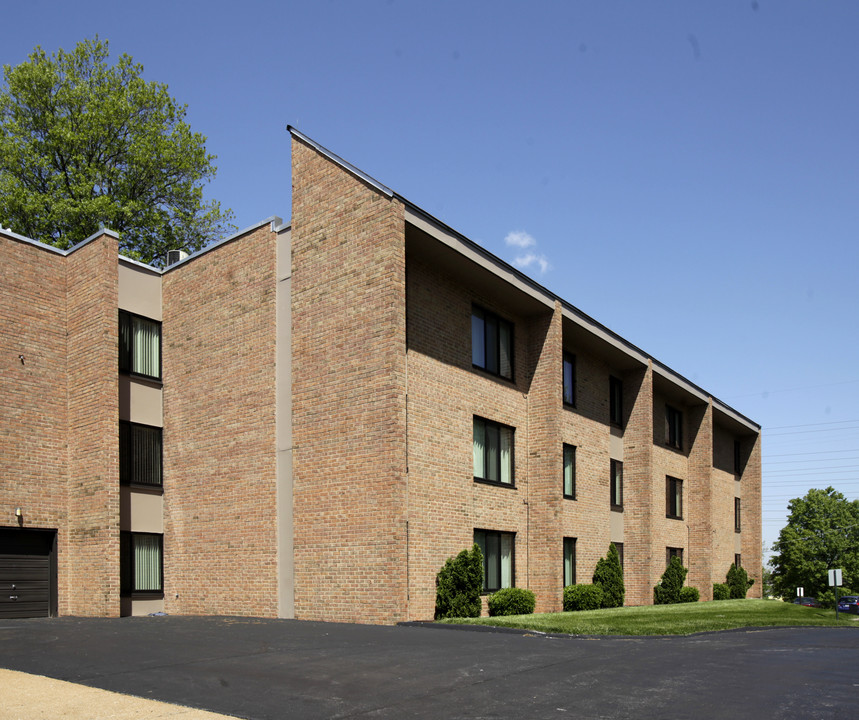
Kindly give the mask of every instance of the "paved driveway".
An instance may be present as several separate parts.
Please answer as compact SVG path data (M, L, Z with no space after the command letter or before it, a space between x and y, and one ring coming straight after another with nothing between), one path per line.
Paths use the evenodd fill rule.
M683 638L579 638L413 627L383 627L254 619L168 616L111 620L69 618L3 621L0 625L0 666L245 718L647 718L828 718L852 716L859 705L859 629L805 628L723 632Z

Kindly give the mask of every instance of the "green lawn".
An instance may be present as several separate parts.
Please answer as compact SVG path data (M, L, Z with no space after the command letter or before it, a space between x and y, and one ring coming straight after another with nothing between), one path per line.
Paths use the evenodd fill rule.
M584 635L680 635L745 627L786 626L836 626L835 611L802 607L776 600L748 600L716 601L671 605L618 608L592 611L568 612L499 617L449 619L439 622L509 627L545 632ZM837 626L859 628L859 616L840 613Z

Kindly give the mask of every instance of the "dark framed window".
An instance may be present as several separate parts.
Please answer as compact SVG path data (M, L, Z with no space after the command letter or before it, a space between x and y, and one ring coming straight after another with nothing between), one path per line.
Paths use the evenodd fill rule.
M154 379L161 379L161 323L120 309L119 314L119 371Z
M677 449L682 449L682 433L683 417L682 412L667 404L666 409L666 444Z
M741 532L741 500L739 497L735 497L734 508L734 528L737 533Z
M576 401L576 356L570 353L564 351L563 356L563 402L565 406L575 407Z
M683 519L683 481L674 477L666 476L666 517L676 519Z
M563 583L564 587L575 584L576 582L576 538L564 537L563 542Z
M568 444L563 444L563 494L565 498L575 499L576 495L576 447Z
M514 587L514 566L515 534L513 533L474 529L474 542L479 545L483 555L484 563L484 573L483 592L493 592L503 588Z
M734 557L734 563L735 567L739 568L742 567L742 561L741 554L735 554Z
M473 420L473 472L475 480L510 486L514 486L514 428L475 416Z
M609 381L609 391L610 423L619 427L623 427L623 402L622 381L614 376L610 376Z
M615 542L611 544L613 544L617 550L621 567L621 570L623 570L624 564L624 544L620 542Z
M140 485L150 487L162 487L162 429L155 427L124 421L120 421L119 431L120 443L119 451L120 467L120 483L124 485Z
M683 548L671 547L666 547L666 565L670 564L672 558L677 557L682 566L683 563Z
M611 459L610 464L610 501L611 509L619 511L623 509L623 462Z
M163 538L162 534L129 532L122 531L120 535L121 571L121 593L126 594L137 593L154 594L163 595Z
M472 365L495 375L512 380L513 376L513 324L484 309L473 305L472 312Z
M739 440L734 440L734 473L738 475L742 473L742 463L741 448L741 444Z

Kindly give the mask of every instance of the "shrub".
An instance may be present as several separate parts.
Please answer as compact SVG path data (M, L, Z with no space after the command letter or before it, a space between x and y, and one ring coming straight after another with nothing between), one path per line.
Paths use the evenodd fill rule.
M725 600L730 599L730 589L728 585L724 583L713 583L713 600Z
M680 590L678 603L690 603L699 601L700 595L697 588L688 586L683 586Z
M435 619L454 617L479 617L481 610L480 595L483 583L483 556L479 546L475 543L471 550L463 550L454 558L449 558L436 577L436 600Z
M534 613L535 604L535 595L531 590L520 588L504 588L490 595L488 599L489 616L521 615Z
M822 608L833 609L835 608L835 595L834 588L829 589L818 593L819 594L815 597ZM845 587L840 587L838 590L838 596L840 598L846 595L854 595L858 594Z
M740 566L735 565L731 565L727 573L726 582L730 590L730 599L745 599L748 588L753 584L754 580L749 578L745 569Z
M680 593L688 570L681 563L678 557L674 556L671 560L660 581L654 588L654 604L671 604L680 602Z
M614 544L610 543L608 552L606 557L600 559L597 563L593 577L593 584L601 587L603 595L602 608L622 607L624 602L625 590L623 579L623 574L617 549Z
M563 611L597 610L601 608L603 604L603 591L601 586L588 584L573 584L565 587L563 595Z

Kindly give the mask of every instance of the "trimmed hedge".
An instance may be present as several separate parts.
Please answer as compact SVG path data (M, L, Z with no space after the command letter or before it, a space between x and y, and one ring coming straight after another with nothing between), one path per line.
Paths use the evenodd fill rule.
M504 588L488 596L488 608L490 616L499 616L533 614L535 606L535 595L533 591L522 588Z
M671 560L660 581L654 588L654 604L672 604L680 602L680 593L684 583L687 572L687 568L683 567L678 557L674 556Z
M573 611L595 610L603 607L604 594L601 586L593 584L575 584L564 587L563 596L563 608L564 612Z
M689 586L683 586L680 590L678 603L690 603L699 601L700 595L697 588Z
M713 583L713 600L725 600L730 599L730 589L728 585L724 583Z
M614 543L610 543L607 556L598 560L592 580L593 584L601 587L603 593L602 608L622 607L625 599L625 589L622 569L618 552Z
M454 558L449 558L436 577L436 600L435 619L458 617L479 617L481 612L481 603L480 596L483 584L483 556L479 546L475 543L471 550L463 550Z

